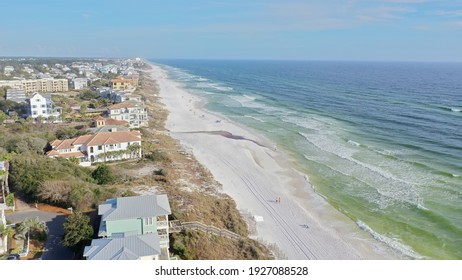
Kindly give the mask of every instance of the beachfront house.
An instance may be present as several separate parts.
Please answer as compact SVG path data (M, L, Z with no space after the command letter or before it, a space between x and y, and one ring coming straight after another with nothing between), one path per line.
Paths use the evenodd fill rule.
M86 78L75 78L72 80L73 88L77 90L78 90L86 88L88 85L88 79Z
M99 117L94 118L92 122L92 127L86 130L91 133L107 132L124 131L129 131L129 123L126 121L115 120L110 118L105 118L101 116L97 116Z
M138 77L136 76L132 76L134 77L119 77L116 79L111 80L111 81L110 85L112 89L117 90L131 90L136 89L136 88L138 85Z
M62 108L58 107L54 108L53 103L51 96L41 93L36 92L33 95L26 99L28 106L28 111L27 115L32 117L35 120L40 117L45 121L49 121L52 117L54 122L60 121L60 116L62 112Z
M134 259L168 259L169 235L169 229L168 216L171 212L170 206L168 200L167 195L148 195L146 196L124 197L121 198L109 199L98 207L98 214L101 215L101 219L98 236L103 238L99 241L93 240L92 245L85 248L84 256L88 259L96 259L94 251L103 252L103 247L106 252L100 259L119 259L123 258ZM144 242L147 251L140 252L141 248L136 244L141 244L140 240ZM120 252L124 252L123 257ZM157 251L157 255L153 254Z
M60 140L55 140L50 143L52 150L46 153L50 158L75 158L79 160L79 164L83 166L88 166L92 163L137 158L141 158L141 133L138 131L115 131L111 132L102 132L94 134L89 134L70 139Z
M117 120L123 120L128 121L131 128L135 128L144 127L148 126L148 117L147 110L143 102L136 101L128 101L116 104L110 105L112 106L107 107L107 117Z
M158 236L154 233L142 235L127 235L123 233L118 234L113 234L111 238L93 239L90 246L86 246L83 255L87 260L158 260L161 253Z

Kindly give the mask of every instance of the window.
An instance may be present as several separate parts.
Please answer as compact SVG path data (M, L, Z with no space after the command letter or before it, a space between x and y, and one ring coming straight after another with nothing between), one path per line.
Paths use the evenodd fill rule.
M153 218L151 217L147 218L144 218L144 225L153 225Z
M98 147L98 150L102 150L102 146L100 144Z
M94 151L93 147L90 147L90 153L93 153Z
M46 106L47 105L43 104L42 103L41 108L45 108Z
M33 111L32 113L33 115L37 115L37 111Z
M46 114L46 110L42 110L42 114Z
M37 106L36 105L32 105L32 108L36 108Z

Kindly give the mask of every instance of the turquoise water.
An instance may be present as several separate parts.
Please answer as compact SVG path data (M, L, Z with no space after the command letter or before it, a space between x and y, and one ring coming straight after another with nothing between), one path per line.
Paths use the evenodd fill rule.
M170 78L179 82L188 91L203 97L208 101L206 108L223 114L235 121L245 125L273 140L279 148L287 150L297 161L299 169L308 175L315 188L335 207L356 222L358 226L395 250L412 258L451 259L462 259L462 64L421 63L303 62L238 61L178 61L153 61L168 71Z

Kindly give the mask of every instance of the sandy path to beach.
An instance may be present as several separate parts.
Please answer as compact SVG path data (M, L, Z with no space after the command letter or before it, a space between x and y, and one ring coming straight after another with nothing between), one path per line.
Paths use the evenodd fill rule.
M172 136L180 140L182 145L193 152L194 156L211 171L216 180L223 184L223 190L235 200L239 210L249 213L256 220L257 233L252 237L267 243L277 244L288 259L378 259L397 258L392 253L369 235L361 230L350 220L331 207L324 199L315 193L304 175L295 171L284 153L275 149L273 144L224 118L213 114L201 108L203 102L197 97L186 92L176 83L168 79L166 73L157 66L153 66L152 76L158 84L162 101L170 112L166 125Z

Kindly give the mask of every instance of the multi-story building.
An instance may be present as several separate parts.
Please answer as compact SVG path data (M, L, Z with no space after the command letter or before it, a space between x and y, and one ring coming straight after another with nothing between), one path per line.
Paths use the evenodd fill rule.
M135 128L148 126L148 117L147 110L143 102L141 102L130 100L132 101L128 101L112 105L107 108L107 113L108 117L117 120L123 120L128 121L131 128Z
M61 79L45 78L47 79L23 80L4 80L0 81L0 86L8 86L13 89L22 90L27 93L38 92L61 92L68 91L68 79Z
M86 78L74 78L72 81L74 89L79 90L84 88L87 87L88 83L88 79Z
M114 131L112 132L102 132L94 134L89 134L74 138L62 140L55 140L50 143L52 150L47 153L48 156L54 158L59 157L68 159L72 157L79 159L79 164L83 166L88 166L95 162L102 162L134 158L140 158L142 153L141 148L141 133L138 131Z
M140 196L109 199L98 207L98 214L101 215L101 219L98 236L103 238L93 240L91 246L85 247L84 255L88 260L95 259L155 259L169 259L168 249L169 245L169 227L168 216L171 212L167 195L148 195L146 196Z
M14 67L12 66L5 66L4 69L4 74L8 76L14 71Z
M10 100L19 103L26 103L27 97L26 93L22 90L12 89L7 89L6 96L6 100Z
M55 121L60 121L59 118L62 112L62 108L58 107L54 108L53 103L51 96L36 92L33 95L26 99L26 101L28 104L28 116L31 116L34 120L41 116L45 122L46 121L53 117Z
M129 78L119 77L119 78L111 80L111 88L117 90L126 90L135 89L138 85L138 79L133 78Z

